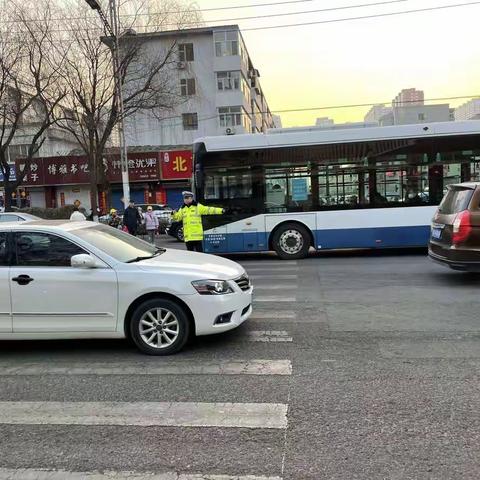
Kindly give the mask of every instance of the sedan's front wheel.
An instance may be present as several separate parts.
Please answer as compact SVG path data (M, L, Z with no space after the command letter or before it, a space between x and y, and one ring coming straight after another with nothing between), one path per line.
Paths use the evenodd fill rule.
M190 324L187 316L184 310L178 304L171 300L158 298L146 301L137 307L132 317L130 328L131 336L137 347L143 352L150 355L167 355L176 353L183 348L188 339L190 331Z

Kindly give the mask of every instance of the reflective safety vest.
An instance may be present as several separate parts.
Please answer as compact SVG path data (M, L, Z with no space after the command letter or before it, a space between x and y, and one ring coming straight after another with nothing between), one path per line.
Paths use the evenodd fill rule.
M205 206L198 203L189 206L185 205L176 212L173 217L173 221L183 221L183 226L184 238L185 242L194 241L203 241L203 236L202 215L219 215L223 213L223 209L221 208Z

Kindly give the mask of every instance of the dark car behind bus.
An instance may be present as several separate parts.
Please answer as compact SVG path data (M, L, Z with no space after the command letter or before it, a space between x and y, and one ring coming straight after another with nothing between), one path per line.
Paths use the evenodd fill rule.
M433 260L456 270L469 271L480 271L480 181L450 185L433 219L429 247L429 256Z

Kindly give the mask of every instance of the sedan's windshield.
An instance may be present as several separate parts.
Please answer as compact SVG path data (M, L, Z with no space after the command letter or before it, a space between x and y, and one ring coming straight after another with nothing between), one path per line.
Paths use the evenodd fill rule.
M151 258L159 253L159 249L133 236L111 227L103 225L98 225L92 228L85 228L76 230L75 234L80 238L119 261L125 263L129 263L143 259Z

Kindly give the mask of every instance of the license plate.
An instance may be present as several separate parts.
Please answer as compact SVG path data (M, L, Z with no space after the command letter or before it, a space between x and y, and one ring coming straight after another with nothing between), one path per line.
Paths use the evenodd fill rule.
M431 235L432 238L435 239L440 239L442 235L442 229L440 228L432 228Z

